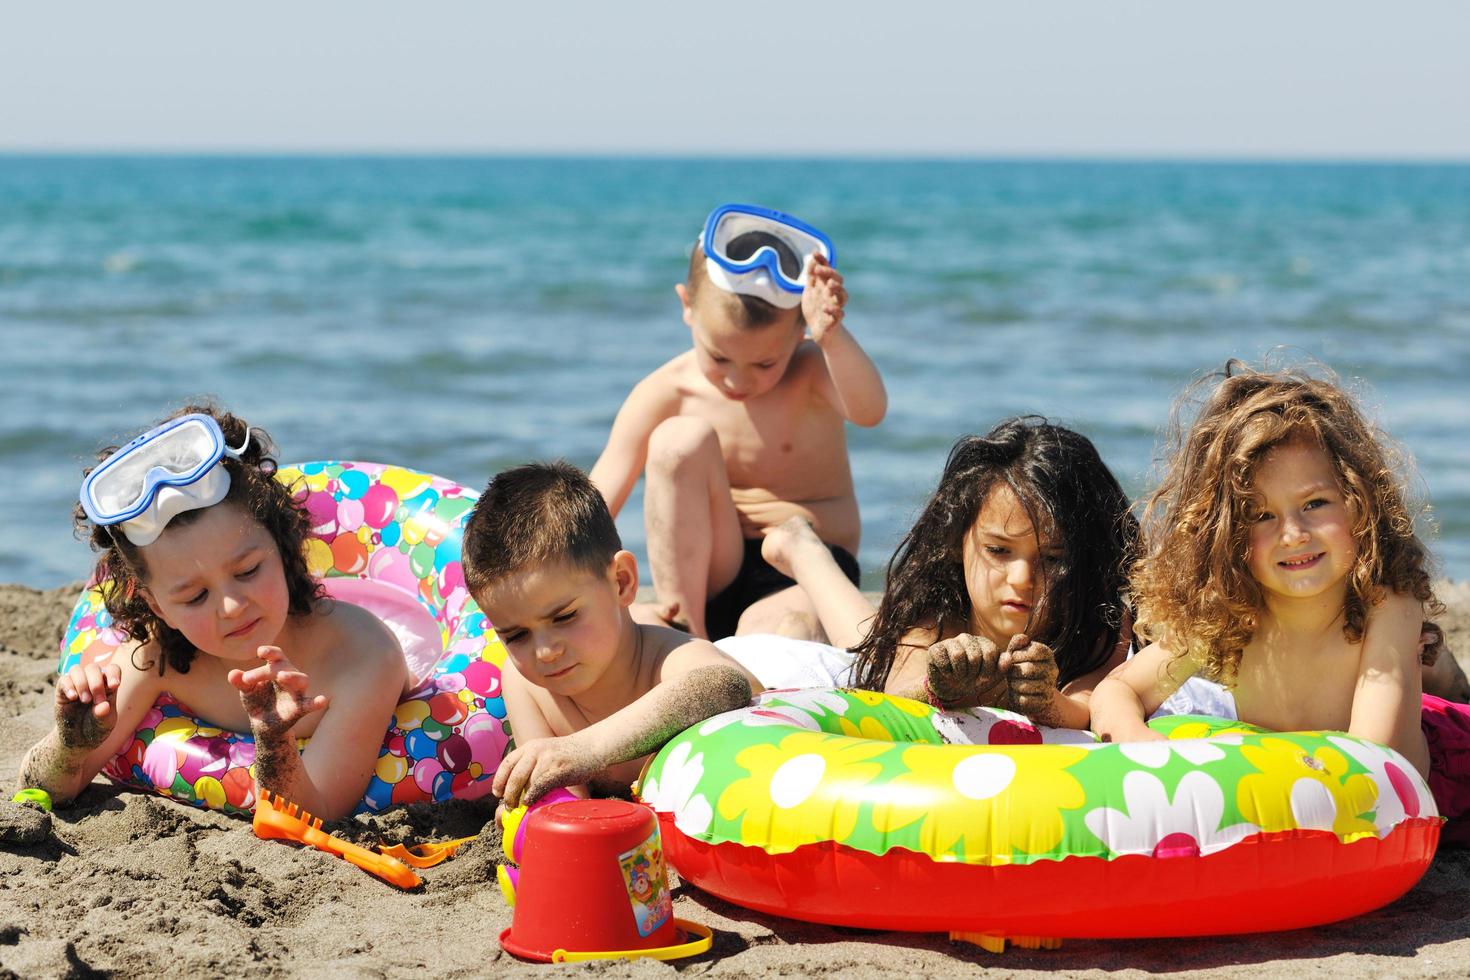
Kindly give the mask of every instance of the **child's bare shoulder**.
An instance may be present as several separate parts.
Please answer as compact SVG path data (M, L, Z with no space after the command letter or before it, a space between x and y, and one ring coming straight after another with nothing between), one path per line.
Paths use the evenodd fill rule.
M1389 652L1403 658L1412 653L1414 658L1418 658L1419 639L1427 612L1424 602L1411 594L1389 590L1369 611L1362 646L1364 657Z
M642 410L665 414L676 414L683 399L692 391L700 376L693 352L687 351L675 356L649 373L636 384L624 401L624 409L634 406Z
M693 378L700 376L694 351L690 350L675 355L644 377L637 387L666 388L672 391L688 385Z
M647 667L651 668L654 676L664 680L703 665L714 663L736 664L731 658L709 641L669 627L650 625L638 625L643 635L643 647Z
M141 696L151 694L155 696L166 691L165 677L174 678L182 676L175 671L166 670L160 673L159 667L165 658L163 652L155 641L130 642L114 650L109 663L119 668L120 686L126 687Z
M806 400L810 405L833 413L840 424L841 418L838 412L838 395L828 361L821 348L809 338L805 338L798 346L779 387L788 393L787 397Z
M313 664L313 670L344 674L381 676L406 669L402 647L397 638L384 622L367 609L349 602L336 600L322 604L314 614L314 635L311 639L311 649L301 665L308 659L319 662Z
M1384 596L1372 607L1370 614L1373 619L1382 617L1404 619L1422 619L1426 612L1426 603L1409 593L1388 590Z
M926 650L935 643L950 636L958 635L958 630L943 633L937 624L925 622L909 628L898 640L898 647L916 650Z

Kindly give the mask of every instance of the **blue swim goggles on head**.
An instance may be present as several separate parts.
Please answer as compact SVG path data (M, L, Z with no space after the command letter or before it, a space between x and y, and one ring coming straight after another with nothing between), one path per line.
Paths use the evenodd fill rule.
M230 475L221 462L226 453L238 459L250 442L250 433L238 449L227 446L217 421L206 414L188 414L165 422L126 444L86 475L81 486L80 502L89 519L99 526L118 526L134 545L145 546L156 540L172 518L186 511L211 506L223 500L230 488Z
M719 206L708 217L700 241L706 260L706 272L711 282L724 291L758 297L779 307L789 309L799 306L808 278L808 265L813 254L819 253L835 265L835 250L829 238L819 230L787 214L758 206L732 203Z

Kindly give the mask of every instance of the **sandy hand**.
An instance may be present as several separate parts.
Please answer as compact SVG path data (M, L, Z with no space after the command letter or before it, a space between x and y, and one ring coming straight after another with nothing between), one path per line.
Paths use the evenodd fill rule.
M802 309L804 318L816 343L821 344L829 331L842 324L847 296L841 275L820 253L814 253L808 261L808 280L802 296Z
M120 680L120 669L112 663L100 667L96 665L73 666L57 683L54 713L59 739L63 747L70 750L90 750L99 747L112 731L116 721L116 710L113 703Z
M814 547L827 554L827 547L818 536L810 522L803 517L793 516L778 525L763 529L761 552L763 559L779 572L794 579L793 569L796 556L801 550Z
M602 768L581 745L576 735L533 739L518 747L503 759L493 778L492 790L508 808L531 803L551 789L585 783Z
M239 690L241 702L249 716L252 732L256 737L286 734L301 718L324 709L328 706L328 697L321 695L307 696L308 675L295 668L279 647L262 645L257 652L264 664L249 670L230 670L228 681Z
M1024 714L1039 724L1055 726L1059 719L1056 701L1061 695L1058 684L1059 674L1054 652L1044 644L1033 642L1024 634L1016 634L1000 658L1000 669L1005 675L1008 688L1008 700L1010 709Z
M969 634L962 634L930 646L927 653L927 668L926 683L933 698L944 705L975 704L983 692L992 687L1001 679L999 662L1002 651L990 640Z

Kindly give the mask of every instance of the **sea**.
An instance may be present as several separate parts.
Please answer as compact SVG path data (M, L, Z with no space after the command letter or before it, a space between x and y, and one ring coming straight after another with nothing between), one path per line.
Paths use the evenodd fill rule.
M851 296L846 323L881 369L891 399L887 418L874 429L849 428L849 445L862 513L864 585L881 588L884 565L936 481L951 443L1015 413L1040 413L1089 435L1130 493L1143 494L1155 479L1172 402L1187 384L1235 359L1306 366L1342 377L1414 462L1410 485L1431 505L1422 528L1439 562L1438 574L1470 579L1470 166L1288 163L370 157L0 156L0 580L48 588L84 579L93 558L72 533L70 516L83 469L98 448L125 440L191 397L208 394L274 435L284 461L336 458L403 463L479 488L501 467L557 456L589 468L624 397L641 377L689 345L674 290L706 213L725 201L753 202L791 212L830 234ZM645 559L641 490L617 520L628 547Z

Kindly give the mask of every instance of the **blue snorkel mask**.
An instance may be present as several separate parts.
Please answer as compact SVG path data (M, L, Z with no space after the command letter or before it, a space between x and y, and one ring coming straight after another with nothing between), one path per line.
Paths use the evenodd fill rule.
M835 264L835 249L827 236L817 229L787 214L753 205L726 204L717 208L709 215L699 243L705 255L707 277L715 285L724 291L757 297L785 310L799 306L808 278L808 268L813 254L819 253L831 264Z
M230 486L230 475L221 462L226 454L239 459L251 442L248 428L245 441L238 449L227 446L218 423L211 416L195 413L174 418L141 435L116 451L84 477L79 500L89 520L100 526L119 526L131 543L142 548L156 540L172 518L186 511L211 506L225 499Z

